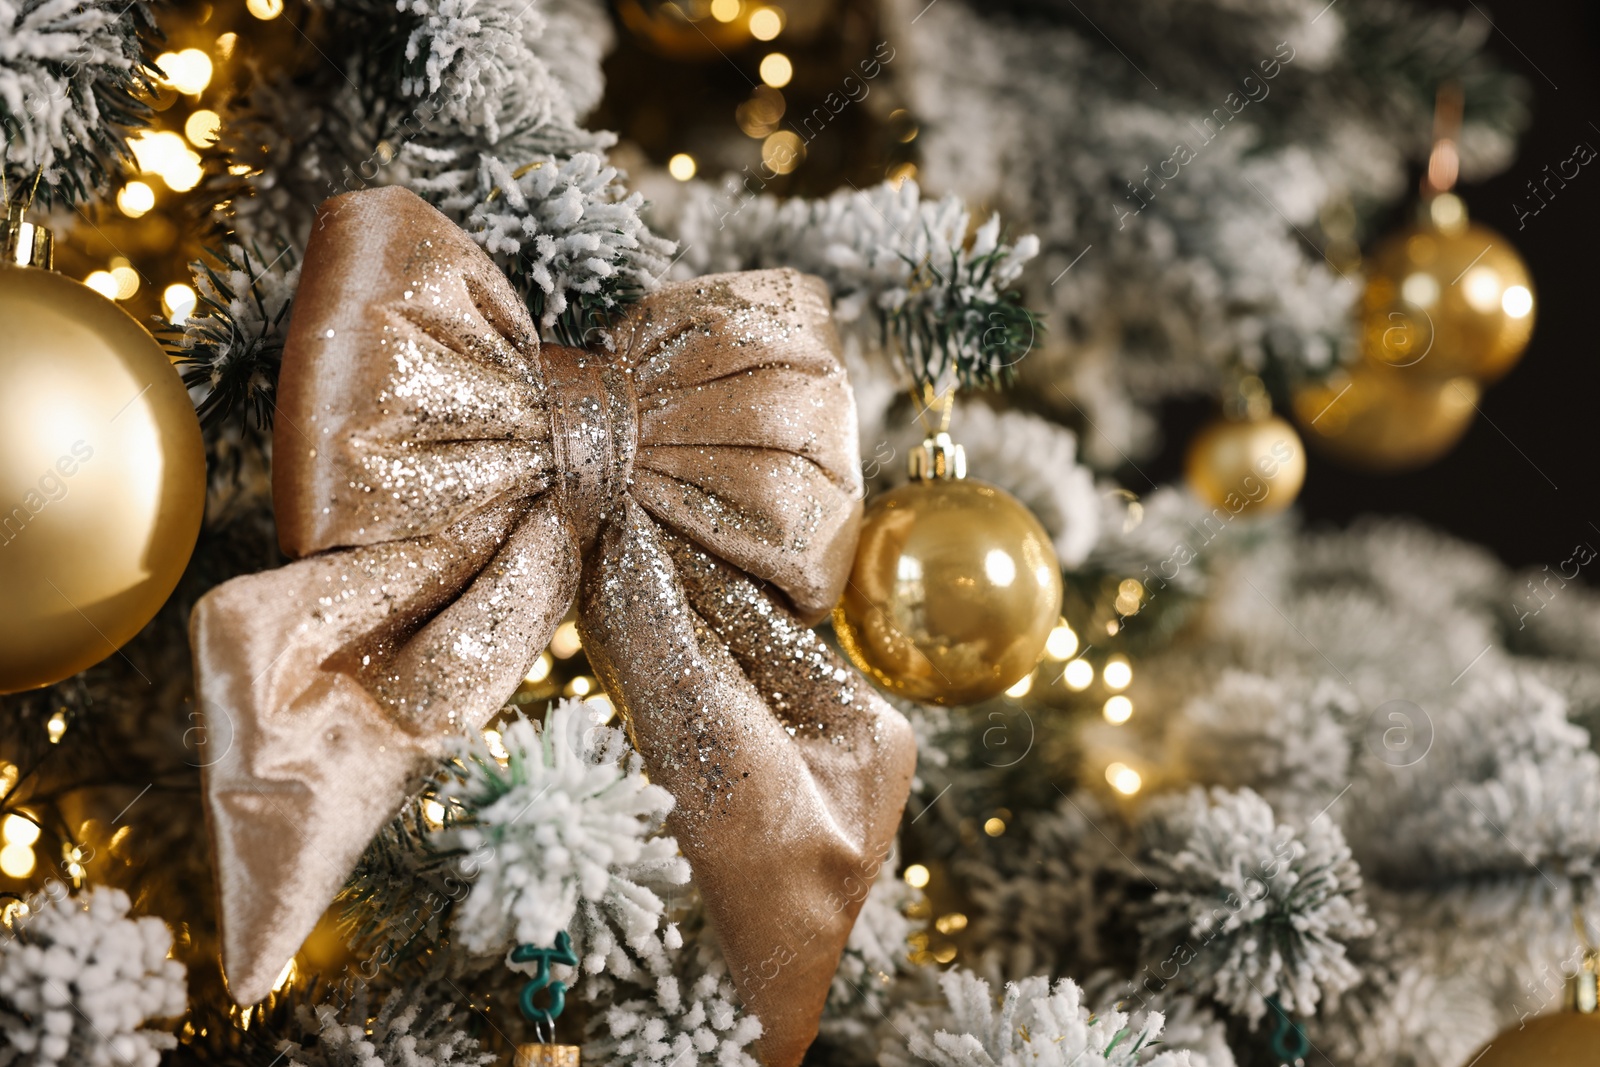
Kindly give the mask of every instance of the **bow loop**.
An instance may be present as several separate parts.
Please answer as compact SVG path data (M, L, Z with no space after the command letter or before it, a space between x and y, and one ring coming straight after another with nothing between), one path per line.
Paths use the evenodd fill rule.
M693 868L742 995L766 1026L761 1048L770 1067L796 1065L811 1037L846 935L893 834L909 785L914 750L908 725L801 625L831 608L849 572L862 503L853 407L821 283L788 270L719 275L661 289L636 305L599 351L541 345L515 291L471 239L412 193L392 187L340 196L324 205L305 259L282 366L274 441L273 500L288 567L227 582L202 598L191 621L199 704L222 753L203 770L220 886L223 959L236 1000L261 1000L372 838L441 755L451 732L481 726L511 694L575 598L600 671L653 775L675 795L672 826Z

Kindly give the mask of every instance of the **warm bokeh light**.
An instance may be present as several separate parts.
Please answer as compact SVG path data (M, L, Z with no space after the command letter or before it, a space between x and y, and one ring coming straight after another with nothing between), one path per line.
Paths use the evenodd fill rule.
M549 643L549 651L556 659L567 659L573 656L581 647L581 641L575 622L567 621L558 626Z
M578 675L571 679L564 688L565 695L579 697L583 697L589 694L594 687L593 679L583 675Z
M145 130L128 139L128 145L141 172L158 174L173 191L184 192L196 187L203 175L201 158L177 132Z
M760 41L771 41L781 34L784 25L782 15L777 9L770 7L762 7L753 12L749 17L748 26L751 36Z
M762 82L774 88L782 88L792 80L793 68L791 61L782 53L775 52L767 55L762 59L759 68L759 72Z
M36 862L35 855L31 846L19 844L6 844L0 851L0 873L15 879L27 878L33 872Z
M1132 670L1127 658L1118 655L1107 662L1103 669L1102 676L1107 687L1115 691L1125 689L1132 681Z
M6 844L32 846L40 837L40 828L34 821L20 814L13 813L7 815L0 824L0 839Z
M686 153L679 153L672 156L668 162L668 171L673 178L679 181L688 181L694 177L697 171L697 165L694 157Z
M1132 768L1120 762L1112 762L1106 769L1106 778L1109 784L1118 792L1124 795L1132 795L1138 792L1142 785L1142 777Z
M1063 672L1062 679L1064 684L1071 690L1076 692L1084 690L1093 682L1095 674L1093 667L1088 661L1080 658L1069 662Z
M1079 646L1079 640L1076 634L1063 619L1050 633L1046 642L1046 655L1055 660L1066 660L1075 654Z
M965 929L968 924L967 916L959 912L953 912L940 916L935 922L935 928L941 933L949 935Z
M273 19L279 16L284 8L283 0L247 0L246 6L249 13L256 18L264 21Z
M1033 674L1029 673L1005 691L1006 695L1013 698L1021 698L1027 695L1031 690L1033 682Z
M188 140L197 147L209 147L215 144L221 121L218 113L209 109L201 109L192 113L185 122L184 132Z
M430 828L436 829L441 828L444 824L446 809L444 805L436 799L428 798L423 801L422 808L424 820Z
M999 837L1005 832L1006 824L1004 820L998 817L990 817L984 824L984 832L991 837Z
M1126 722L1131 718L1134 709L1131 701L1128 697L1119 694L1109 697L1103 707L1103 717L1112 724L1121 724Z
M84 280L84 284L106 298L112 300L117 299L118 284L109 271L97 270L89 274Z
M713 18L722 23L732 22L738 18L742 9L741 0L713 0L710 7L710 12Z
M153 189L143 181L134 180L127 183L117 194L116 201L118 208L130 218L138 218L144 215L154 206L155 200Z
M1513 319L1525 318L1533 309L1533 298L1531 292L1527 287L1520 285L1514 285L1507 288L1501 298L1501 305L1504 312Z
M1136 579L1129 578L1122 581L1119 585L1114 605L1116 611L1123 616L1132 616L1139 612L1145 592L1143 585Z
M529 669L525 676L525 681L532 684L537 684L542 682L550 676L553 666L553 660L549 652L542 652Z
M1504 288L1499 272L1487 266L1479 266L1468 271L1462 281L1464 294L1469 305L1475 310L1481 313L1489 313L1500 303Z
M1429 204L1429 212L1434 225L1443 231L1450 232L1460 230L1466 222L1465 207L1461 199L1453 194L1445 193L1435 197Z
M915 164L910 162L902 162L891 167L886 174L886 180L897 189L906 181L915 179L917 175L917 168Z
M120 258L114 262L109 272L116 286L115 300L127 300L136 294L139 288L141 279L138 273L127 260Z
M912 864L903 871L903 878L906 884L914 888L924 888L929 884L930 874L928 868L920 864Z
M213 73L213 63L206 53L196 48L188 48L176 53L163 53L157 57L156 64L162 72L166 83L181 93L188 95L200 94L209 84Z
M786 174L792 172L804 158L804 144L798 135L789 130L781 130L772 134L765 139L762 146L763 163L775 174Z
M173 283L165 288L162 295L162 302L168 318L173 324L182 325L193 311L197 303L197 298L194 288L184 283Z

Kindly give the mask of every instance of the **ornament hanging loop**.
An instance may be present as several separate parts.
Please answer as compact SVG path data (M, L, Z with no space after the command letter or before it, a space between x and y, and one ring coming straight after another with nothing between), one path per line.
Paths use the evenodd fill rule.
M523 944L512 951L511 961L515 963L537 962L536 974L524 987L518 1001L523 1016L538 1027L547 1027L553 1036L554 1019L564 1011L566 984L552 979L551 964L558 963L576 967L579 962L572 949L570 937L566 931L559 931L554 948ZM535 1003L536 995L547 987L549 991L549 1006L544 1009Z
M1273 1056L1283 1064L1301 1067L1305 1062L1304 1058L1311 1050L1311 1043L1302 1026L1292 1019L1275 998L1270 997L1266 999L1268 1006L1276 1016L1275 1028L1271 1041Z

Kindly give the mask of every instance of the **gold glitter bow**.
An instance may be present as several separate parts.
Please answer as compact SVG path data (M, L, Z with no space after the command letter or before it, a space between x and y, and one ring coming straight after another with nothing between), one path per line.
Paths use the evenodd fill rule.
M899 822L915 760L908 724L805 627L831 609L847 576L859 525L861 489L853 407L821 283L789 270L724 274L666 287L640 302L612 333L609 352L540 345L523 303L486 255L445 217L407 191L390 188L348 194L325 203L306 254L282 368L274 436L273 495L281 546L297 563L223 584L197 604L191 630L209 746L226 752L203 772L220 888L224 962L236 1000L262 999L379 830L437 761L449 731L485 722L515 688L574 598L588 653L656 781L677 798L668 825L689 861L744 1004L763 1021L762 1056L773 1067L796 1065L812 1038L841 949Z

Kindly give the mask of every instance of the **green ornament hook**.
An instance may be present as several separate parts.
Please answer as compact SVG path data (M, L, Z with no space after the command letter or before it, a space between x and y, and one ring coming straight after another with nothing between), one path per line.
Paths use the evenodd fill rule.
M534 1023L553 1027L554 1019L564 1011L565 982L551 980L551 966L554 962L576 967L579 962L573 951L570 937L566 931L559 931L553 948L524 944L513 950L511 961L518 963L537 961L538 967L536 974L524 987L520 996L520 1008L525 1018ZM549 1008L540 1008L534 1002L535 995L547 986L549 990Z
M1277 1016L1276 1026L1272 1039L1271 1046L1274 1056L1287 1065L1302 1062L1311 1049L1311 1044L1302 1027L1287 1014L1275 998L1268 997L1265 1001Z

